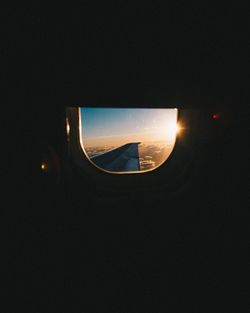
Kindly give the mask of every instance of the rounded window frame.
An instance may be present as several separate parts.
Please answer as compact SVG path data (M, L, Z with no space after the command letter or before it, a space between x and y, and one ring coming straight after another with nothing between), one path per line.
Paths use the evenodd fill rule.
M69 124L70 131L67 136L68 154L68 158L75 171L84 178L93 181L104 189L116 191L130 191L151 190L149 191L158 190L167 187L169 191L174 185L178 184L180 178L186 170L185 167L187 147L177 136L173 149L168 158L159 166L153 170L147 171L139 172L140 175L123 175L118 173L116 174L101 170L94 166L90 162L81 148L79 126L79 108L83 106L72 106L66 108L66 117ZM178 111L177 122L181 117L181 111L179 108ZM161 108L175 108L167 106L165 107L158 107Z
M99 170L109 174L116 175L128 175L145 174L145 173L157 170L160 167L167 161L173 152L174 149L177 141L177 134L175 137L174 143L171 148L171 150L166 159L156 166L150 169L138 171L128 171L120 172L110 171L98 166L96 163L91 160L86 151L83 142L83 133L82 135L83 130L81 114L81 108L85 108L83 107L78 107L78 119L79 137L80 145L83 152L88 161L95 167ZM176 123L178 123L179 111L177 108L155 108L158 109L175 109L177 110ZM111 108L109 107L105 107L105 109L113 109L113 107ZM132 107L128 109L136 109ZM142 108L145 109L152 109L150 108ZM123 108L118 108L121 109Z

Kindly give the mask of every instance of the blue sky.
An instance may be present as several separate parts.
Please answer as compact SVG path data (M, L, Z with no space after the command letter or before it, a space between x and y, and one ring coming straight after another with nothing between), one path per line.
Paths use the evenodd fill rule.
M83 140L102 140L114 137L124 138L124 140L132 140L132 136L136 139L145 139L145 137L157 131L159 135L159 130L160 130L173 120L176 121L177 111L174 109L156 109L114 108L81 108L81 119Z

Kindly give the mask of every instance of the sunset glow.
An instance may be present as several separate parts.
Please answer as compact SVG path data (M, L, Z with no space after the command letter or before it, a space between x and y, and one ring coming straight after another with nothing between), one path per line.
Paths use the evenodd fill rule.
M165 161L172 151L175 144L177 134L180 130L180 126L177 122L178 113L178 109L141 109L133 108L129 109L123 108L80 108L79 112L80 134L81 146L89 158L108 152L129 143L136 142L140 142L138 147L141 169L145 171L157 167Z

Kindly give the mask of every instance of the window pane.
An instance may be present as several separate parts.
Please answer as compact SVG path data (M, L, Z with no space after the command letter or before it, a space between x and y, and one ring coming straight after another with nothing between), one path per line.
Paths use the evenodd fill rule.
M90 108L84 107L79 110L80 139L82 148L87 157L94 165L103 170L115 173L138 173L152 170L164 163L171 153L175 144L178 128L177 119L178 109L148 109L126 108Z

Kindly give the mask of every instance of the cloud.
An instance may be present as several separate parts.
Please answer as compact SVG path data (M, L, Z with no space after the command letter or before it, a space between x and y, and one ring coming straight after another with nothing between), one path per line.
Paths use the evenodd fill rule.
M107 152L115 148L112 146L100 146L98 147L85 147L85 150L88 156L91 157L101 154L105 152Z
M151 164L155 164L155 162L151 160L145 160L141 162L143 165Z
M140 164L141 170L145 170L154 168L155 166L155 162L151 160L144 160L146 161L141 161Z

